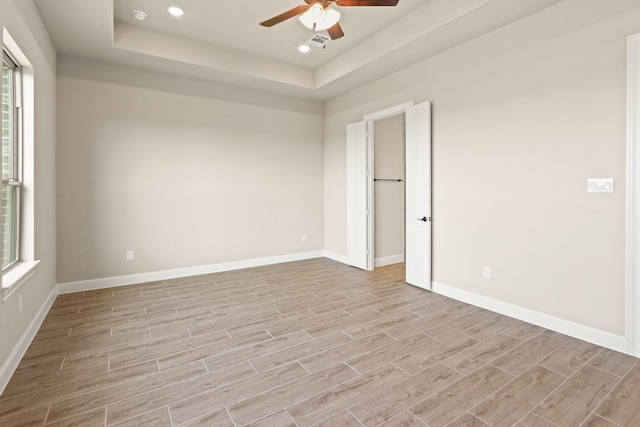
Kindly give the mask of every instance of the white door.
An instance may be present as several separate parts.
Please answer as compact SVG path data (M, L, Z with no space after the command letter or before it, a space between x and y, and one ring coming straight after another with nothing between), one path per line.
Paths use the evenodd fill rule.
M628 115L627 172L627 216L626 269L627 327L628 353L640 358L640 33L628 37L628 84L627 88L629 101L628 108Z
M411 284L426 289L431 289L431 104L427 102L407 108L406 113L406 210L406 252L405 256L406 274L406 281Z
M369 230L370 226L369 216L370 212L369 204L370 198L370 181L369 170L370 157L369 141L367 135L367 122L364 121L347 125L347 263L352 266L367 270L372 268L369 262L369 241L371 234Z

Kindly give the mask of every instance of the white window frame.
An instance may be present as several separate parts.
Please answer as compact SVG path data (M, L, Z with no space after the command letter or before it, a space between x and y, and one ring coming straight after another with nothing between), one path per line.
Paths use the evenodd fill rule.
M34 186L35 176L35 86L34 81L35 72L31 63L7 30L2 28L2 42L3 52L8 52L14 63L20 67L20 87L21 91L20 102L21 110L18 115L18 120L20 144L20 155L18 159L20 183L20 208L19 221L20 231L18 236L19 242L17 249L17 262L10 268L2 271L2 302L6 301L24 284L36 273L36 268L40 261L35 258Z
M22 74L20 65L7 50L3 48L3 68L6 63L11 70L11 80L10 84L11 92L11 131L10 135L11 141L11 170L7 180L3 176L2 187L10 187L14 189L15 193L15 197L13 209L13 223L10 228L12 235L8 238L12 243L12 247L9 264L4 265L4 252L5 248L3 246L3 274L13 268L20 262L21 235L22 165L23 136L22 127ZM3 243L6 237L3 234ZM4 205L2 209L7 209Z

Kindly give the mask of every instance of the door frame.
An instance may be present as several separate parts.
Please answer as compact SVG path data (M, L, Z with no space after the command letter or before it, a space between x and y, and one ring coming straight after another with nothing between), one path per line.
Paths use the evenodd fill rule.
M380 111L363 116L363 120L367 123L367 129L369 129L367 136L367 143L369 147L367 162L369 163L371 172L369 178L369 202L367 208L370 214L368 220L368 229L367 249L369 256L367 270L373 270L375 267L375 207L375 193L373 190L373 181L375 173L373 169L375 154L374 146L375 134L374 122L401 114L405 114L409 108L414 106L414 101L410 101L393 106Z
M363 120L367 123L368 134L367 137L367 143L369 147L367 161L370 167L369 183L368 188L368 204L367 208L369 213L367 231L368 229L367 249L368 253L367 270L373 270L375 267L375 241L374 237L375 229L375 196L373 180L375 173L373 168L375 155L374 148L374 122L401 114L405 114L408 109L414 106L414 101L409 101L404 103L394 106L369 114L363 116Z
M626 335L629 354L640 357L640 33L628 36L627 87L627 160L626 187L626 230L625 253L625 286L626 308Z

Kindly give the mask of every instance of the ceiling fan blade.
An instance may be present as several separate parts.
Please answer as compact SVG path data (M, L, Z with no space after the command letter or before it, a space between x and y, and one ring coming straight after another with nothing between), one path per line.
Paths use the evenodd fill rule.
M288 19L296 16L308 10L310 6L306 5L301 5L274 17L270 19L264 21L259 24L266 27L271 27Z
M344 36L344 33L339 23L336 23L336 24L329 28L327 31L332 40L335 40L340 38Z
M335 0L335 3L339 6L396 6L400 0Z

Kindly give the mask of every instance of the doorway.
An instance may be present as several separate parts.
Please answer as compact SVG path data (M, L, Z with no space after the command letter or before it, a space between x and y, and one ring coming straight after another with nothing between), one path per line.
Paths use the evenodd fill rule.
M390 117L373 121L373 196L374 201L373 205L374 239L373 245L374 257L374 267L380 267L405 261L405 144L405 117L404 112Z
M375 269L375 244L376 240L375 219L375 179L379 179L375 170L374 125L376 121L400 115L404 115L404 174L405 178L404 217L404 253L406 282L425 289L431 289L431 103L427 102L415 105L411 102L365 116L363 121L347 125L347 264L366 270Z

